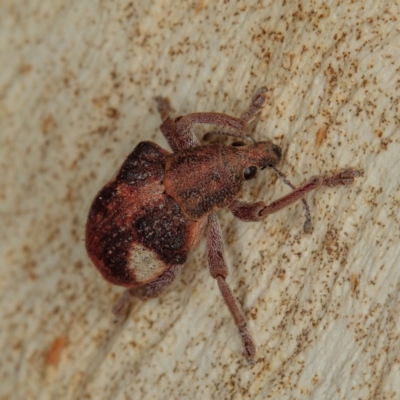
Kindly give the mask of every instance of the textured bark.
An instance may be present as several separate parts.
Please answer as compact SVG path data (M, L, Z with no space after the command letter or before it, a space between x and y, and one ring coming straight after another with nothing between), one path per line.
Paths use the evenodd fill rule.
M398 2L286 1L187 2L156 0L151 2L36 0L4 0L0 2L0 346L0 399L154 399L173 398L206 399L382 399L399 398L400 241L399 122L400 28ZM310 235L303 234L304 211L300 202L259 222L240 222L228 211L219 213L229 271L227 281L242 308L257 346L259 362L250 367L242 355L242 347L236 328L206 265L205 240L189 258L172 285L157 299L133 302L133 310L121 328L112 324L110 310L122 289L105 282L86 256L83 238L86 218L93 197L140 141L151 140L165 148L155 96L170 97L177 115L211 110L237 116L245 109L256 88L267 86L268 101L251 133L256 140L271 140L283 149L279 167L296 187L315 175L329 174L350 166L365 171L352 187L322 188L308 195L314 230ZM268 169L246 184L242 200L271 202L291 191Z

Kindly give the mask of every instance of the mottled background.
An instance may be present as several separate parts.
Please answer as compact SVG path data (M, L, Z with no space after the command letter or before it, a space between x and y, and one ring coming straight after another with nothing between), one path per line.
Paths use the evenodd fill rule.
M0 399L319 399L400 399L400 268L399 264L400 140L400 10L398 1L192 1L130 1L1 0L0 8ZM269 100L252 135L258 140L270 138L284 149L281 168L297 186L314 175L352 166L365 172L352 188L321 189L309 196L315 230L310 236L302 233L303 213L301 203L272 216L262 223L242 223L225 210L219 213L231 272L227 279L245 311L258 346L260 360L254 367L246 364L236 328L207 269L203 241L171 287L160 298L144 303L137 300L125 325L113 326L109 309L122 290L106 283L88 260L84 246L84 224L92 198L141 139L167 146L158 128L160 122L153 99L155 95L170 96L178 113L213 110L238 115L245 109L254 90L264 84L269 88ZM289 191L269 170L247 185L243 198L273 200Z

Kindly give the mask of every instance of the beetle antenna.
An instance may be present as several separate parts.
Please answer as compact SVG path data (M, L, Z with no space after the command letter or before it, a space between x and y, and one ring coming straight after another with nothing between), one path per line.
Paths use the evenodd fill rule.
M304 232L308 233L312 233L312 228L311 215L309 206L307 202L303 197L301 200L303 204L306 216L306 219L304 223L303 228ZM296 190L296 188L288 179L285 174L274 167L271 167L283 182L287 185L293 190Z

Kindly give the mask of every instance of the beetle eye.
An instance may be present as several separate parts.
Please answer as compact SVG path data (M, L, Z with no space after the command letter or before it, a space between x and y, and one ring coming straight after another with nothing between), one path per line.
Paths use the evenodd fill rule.
M257 167L253 166L251 166L247 168L246 169L244 172L244 178L245 180L249 180L255 177L257 171Z
M231 146L238 147L245 146L245 143L240 141L236 141L232 143L231 142Z

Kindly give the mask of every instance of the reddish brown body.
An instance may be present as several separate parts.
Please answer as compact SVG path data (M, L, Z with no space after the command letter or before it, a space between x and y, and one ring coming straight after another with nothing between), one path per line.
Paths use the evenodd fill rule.
M151 142L141 142L128 157L120 169L115 179L105 186L96 197L90 209L86 230L86 246L90 257L105 279L112 283L130 288L135 288L152 282L169 270L171 266L180 266L184 264L189 253L197 244L205 228L207 216L218 209L230 205L240 193L245 180L244 174L250 159L255 166L274 166L280 159L280 149L268 141L241 147L228 146L220 144L194 147L172 154Z
M204 228L204 219L196 220L187 220L174 200L165 191L164 178L168 152L151 142L141 142L128 157L114 180L105 186L96 197L91 207L86 228L86 246L90 257L105 279L115 284L131 288L142 286L153 281L164 273L173 265L182 265L186 260L188 254L196 244Z
M222 237L215 211L227 206L236 217L245 221L258 221L300 199L308 192L322 185L331 186L351 184L359 172L350 169L330 177L316 177L298 189L294 188L275 167L281 157L281 149L268 140L247 145L241 142L234 146L219 144L200 146L192 131L193 124L205 123L235 130L230 134L245 140L250 139L241 133L263 106L265 89L261 88L254 97L248 110L239 118L217 113L194 113L173 120L169 117L170 107L168 99L158 98L158 107L163 120L161 130L172 148L173 154L150 142L141 142L126 159L115 178L98 193L91 206L86 226L86 246L88 254L105 279L112 283L128 288L114 309L117 319L123 319L128 309L130 297L135 296L146 298L156 296L166 289L199 241L206 226L209 226L207 237L207 257L211 276L216 279L222 295L235 321L241 336L247 360L252 363L256 352L254 343L248 330L245 318L225 281L228 271L225 261ZM257 169L263 169L270 166L294 189L292 193L268 205L261 201L248 203L237 200L242 190L244 181L254 177ZM308 216L306 226L310 228L310 220ZM309 207L303 199L307 212Z

